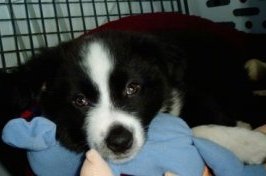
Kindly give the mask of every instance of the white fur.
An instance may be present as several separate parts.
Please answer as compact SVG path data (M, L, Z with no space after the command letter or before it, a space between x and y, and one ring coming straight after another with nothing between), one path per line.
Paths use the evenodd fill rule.
M182 98L178 90L173 89L171 93L171 101L170 99L171 103L170 112L168 112L168 102L165 102L165 104L160 110L160 112L167 112L175 116L179 116L181 111L182 105ZM167 101L169 101L168 99Z
M249 164L258 164L263 162L263 161L266 157L266 135L263 134L259 132L244 128L238 127L228 127L216 125L202 125L204 126L200 126L193 128L193 132L195 136L205 138L217 143L226 148L230 150L238 156L240 160Z
M94 148L100 152L102 156L113 160L119 162L127 159L131 159L138 151L142 146L144 142L144 130L141 125L138 119L132 115L115 108L112 103L110 96L109 82L110 76L114 68L114 61L107 48L105 48L102 44L98 42L94 42L89 45L88 51L83 64L90 78L99 92L99 99L98 103L88 113L86 119L85 125L84 127L87 133L87 140L91 148ZM105 143L106 138L110 129L114 124L119 124L131 131L133 135L133 144L131 148L125 153L119 155L114 153L109 149Z
M110 55L108 55L109 51L106 49L104 47L101 43L95 43L97 42L90 44L89 48L89 52L85 61L88 63L84 64L88 67L89 76L95 84L99 90L100 94L100 104L103 106L109 106L111 105L110 100L110 96L108 84L109 78L114 66L112 59Z
M181 111L182 105L181 99L180 95L181 96L177 90L173 90L172 93L172 100L173 102L172 107L170 113L171 114L176 115L174 116L179 116Z

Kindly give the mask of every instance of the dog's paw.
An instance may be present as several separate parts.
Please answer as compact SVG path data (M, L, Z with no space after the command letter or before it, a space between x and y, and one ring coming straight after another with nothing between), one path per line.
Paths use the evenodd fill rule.
M217 143L233 152L240 160L248 164L261 164L266 158L266 135L260 132L251 130L245 128L237 127L230 127L215 125L203 125L205 126L200 126L193 128L193 132L194 136L199 137L205 138Z

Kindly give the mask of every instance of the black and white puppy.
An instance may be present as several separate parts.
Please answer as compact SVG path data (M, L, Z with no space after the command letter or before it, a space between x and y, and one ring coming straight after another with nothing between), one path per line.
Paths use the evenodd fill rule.
M78 152L93 148L97 149L103 157L119 162L130 159L139 151L145 141L145 132L154 116L159 112L167 112L185 119L191 127L203 124L211 124L234 125L237 120L242 120L246 121L245 117L249 115L248 108L251 103L252 97L248 86L244 69L244 56L234 50L234 48L220 38L206 34L195 35L194 33L184 32L177 33L173 32L149 35L126 32L106 31L82 37L43 51L13 73L11 82L15 82L15 92L20 92L22 85L27 87L27 94L30 101L37 101L41 106L44 115L56 123L57 127L57 138L67 148ZM239 134L239 140L248 140L250 136Z

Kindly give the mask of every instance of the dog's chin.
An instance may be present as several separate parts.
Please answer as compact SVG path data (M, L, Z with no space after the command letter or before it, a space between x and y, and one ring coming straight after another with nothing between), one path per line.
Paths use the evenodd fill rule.
M135 150L137 151L130 151L122 154L118 154L112 153L108 156L107 156L109 161L113 162L114 163L122 163L132 160L137 154L139 150Z
M119 153L114 152L111 150L105 145L104 144L96 147L95 148L100 154L103 158L114 163L123 163L132 160L138 153L141 149L143 145L143 143L139 144L134 143L131 148L123 152Z

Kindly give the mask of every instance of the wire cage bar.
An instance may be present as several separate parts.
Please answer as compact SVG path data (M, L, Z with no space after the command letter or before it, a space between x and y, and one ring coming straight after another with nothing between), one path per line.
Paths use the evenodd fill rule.
M0 0L0 68L6 71L23 63L38 51L41 47L51 47L63 41L69 40L79 36L86 31L93 29L103 24L126 16L146 13L165 12L173 12L188 13L185 1L177 0L40 0Z
M166 12L177 12L190 15L195 15L203 17L222 24L227 25L246 32L257 33L266 33L266 0L187 0L0 0L0 70L7 71L22 64L43 47L51 47L61 42L69 40L79 36L86 31L93 29L105 23L127 16L147 13Z

